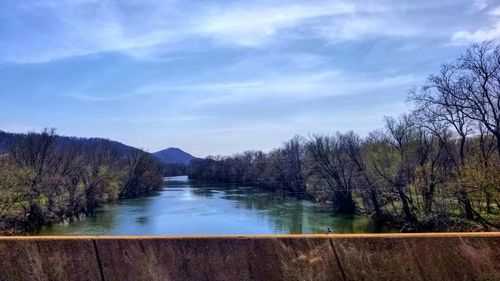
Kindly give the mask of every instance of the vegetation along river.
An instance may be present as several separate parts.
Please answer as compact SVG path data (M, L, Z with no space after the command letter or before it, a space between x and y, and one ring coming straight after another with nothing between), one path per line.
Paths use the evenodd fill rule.
M97 209L93 215L83 217L62 223L44 227L35 234L40 235L202 235L237 234L295 234L326 233L330 231L336 233L358 233L388 231L374 226L368 218L359 216L344 216L334 214L330 205L324 205L305 200L285 199L271 192L253 187L233 186L226 186L218 184L200 184L190 181L185 177L172 177L166 179L164 186L161 190L149 196L125 200L111 204L107 204Z

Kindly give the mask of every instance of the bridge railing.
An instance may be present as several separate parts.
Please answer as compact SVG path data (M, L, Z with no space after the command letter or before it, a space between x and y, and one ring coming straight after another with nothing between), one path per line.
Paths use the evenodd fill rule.
M500 280L500 233L398 234L327 235L220 236L198 237L103 237L95 236L73 237L0 237L0 281L35 280L107 281L202 280L391 280Z

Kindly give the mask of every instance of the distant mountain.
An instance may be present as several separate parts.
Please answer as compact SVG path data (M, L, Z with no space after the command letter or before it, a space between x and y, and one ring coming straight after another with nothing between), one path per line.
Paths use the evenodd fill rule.
M10 133L0 130L0 154L8 153L10 150L12 146L22 135L23 134Z
M138 149L119 142L107 139L101 138L88 138L76 137L60 136L56 136L55 141L56 147L63 148L71 144L78 144L89 147L95 145L105 143L119 153L127 153ZM21 137L25 136L25 134L15 133L11 133L0 130L0 155L5 153L9 153L12 147Z
M88 147L102 143L105 143L119 153L127 153L138 149L119 142L100 138L85 138L61 136L57 136L55 140L55 145L60 148L64 148L71 144L77 143ZM178 148L168 148L151 154L154 156L163 164L175 164L188 165L195 157ZM9 153L12 147L19 139L26 134L11 133L0 130L0 154Z
M169 148L153 153L153 155L157 157L162 163L167 164L183 164L188 165L195 157L184 151L178 148Z

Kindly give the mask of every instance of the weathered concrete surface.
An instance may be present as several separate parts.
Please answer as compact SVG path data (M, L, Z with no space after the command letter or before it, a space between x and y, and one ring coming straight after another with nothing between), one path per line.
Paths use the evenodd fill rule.
M459 234L398 234L376 235L327 235L212 237L124 237L0 238L0 281L35 280L89 280L116 281L205 280L489 280L500 280L500 233L463 233Z
M38 239L12 238L0 238L0 281L42 281L63 280L86 281L94 281L101 280L93 242L90 238L84 239L56 239L42 238Z
M410 238L402 236L341 238L332 238L333 244L341 265L348 280L500 280L500 236L434 236L418 236Z
M102 264L105 280L127 281L154 280L273 280L342 280L341 273L331 247L330 241L326 238L267 238L189 238L167 239L156 238L144 239L96 239Z

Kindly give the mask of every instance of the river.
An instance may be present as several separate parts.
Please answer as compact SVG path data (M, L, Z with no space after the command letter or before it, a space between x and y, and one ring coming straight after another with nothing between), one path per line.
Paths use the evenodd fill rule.
M254 187L234 186L215 184L197 184L190 181L185 177L167 178L162 189L149 196L124 200L111 204L107 204L97 209L94 214L82 217L61 223L43 227L36 235L212 235L235 234L294 234L327 233L329 230L334 233L356 233L379 232L383 229L376 228L367 217L335 215L332 211L331 206L314 203L306 200L285 199L271 192Z

